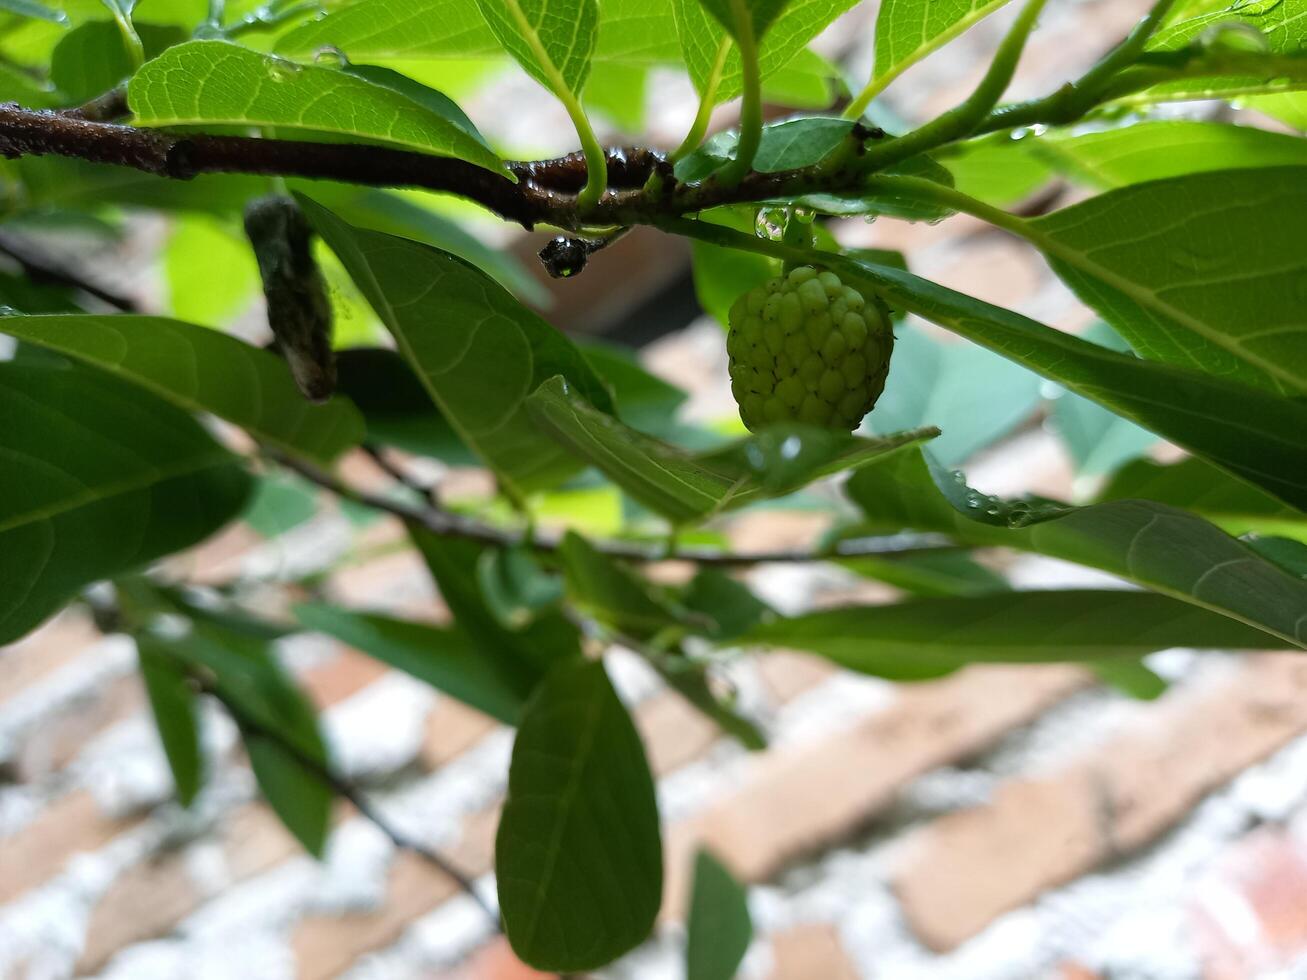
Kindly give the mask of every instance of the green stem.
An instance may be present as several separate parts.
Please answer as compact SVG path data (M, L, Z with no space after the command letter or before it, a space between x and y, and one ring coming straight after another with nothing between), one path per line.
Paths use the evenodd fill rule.
M961 104L932 121L897 139L883 142L870 147L859 163L859 168L868 172L878 170L934 148L969 136L986 120L1010 83L1025 45L1047 0L1028 0L999 47L989 68L974 92Z
M118 9L116 5L111 5L113 16L123 40L126 51L133 70L137 70L143 65L145 58L143 44L132 22L130 16Z
M741 55L743 94L736 154L731 164L719 173L718 180L723 186L731 187L739 183L750 171L761 140L762 118L761 76L757 40L753 32L752 15L744 0L729 0L736 29L736 41Z
M587 181L577 197L577 208L582 215L597 204L607 188L607 166L606 155L578 98L567 90L558 93L576 129L586 161Z
M716 94L731 46L731 39L723 36L704 88L696 116L683 142L670 156L669 159L673 164L698 147L705 137L716 102Z

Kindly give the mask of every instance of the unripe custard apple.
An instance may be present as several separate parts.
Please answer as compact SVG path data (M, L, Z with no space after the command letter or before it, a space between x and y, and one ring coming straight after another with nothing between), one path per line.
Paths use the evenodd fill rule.
M729 310L728 350L732 390L744 423L752 432L772 423L795 421L846 431L855 430L883 392L894 341L887 310L876 300L869 302L857 290L845 285L835 273L803 265L742 295Z

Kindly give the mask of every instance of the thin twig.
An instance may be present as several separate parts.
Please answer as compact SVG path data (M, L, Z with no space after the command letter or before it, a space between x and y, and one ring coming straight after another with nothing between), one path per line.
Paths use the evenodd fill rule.
M431 507L439 509L441 506L436 485L432 484L424 484L390 458L382 447L365 442L361 448L364 453L381 471L401 485L407 488L425 499Z
M662 545L645 545L612 540L594 542L594 546L607 556L635 563L651 563L672 560L681 560L718 567L736 567L767 563L807 563L864 557L904 555L955 549L957 545L943 534L898 533L841 540L824 549L737 552L706 548L678 548L672 552ZM386 512L438 535L474 540L497 547L527 546L539 552L556 552L561 546L561 536L536 532L528 539L521 533L503 530L450 511L433 508L416 508L390 498L353 487L306 461L270 450L269 455L277 462L336 495L361 505Z
M486 914L499 929L500 917L478 893L472 880L439 853L413 840L397 829L377 811L360 788L349 780L335 773L324 763L314 758L283 734L261 723L204 678L196 678L202 690L220 701L243 732L273 741L300 765L332 789L335 794L351 803L362 816L385 834L396 848L413 853L453 880Z
M17 262L27 276L34 282L51 284L75 289L123 312L139 312L135 301L104 289L63 267L40 251L36 246L7 234L0 232L0 252Z
M62 111L62 115L68 118L99 122L111 122L127 116L130 112L127 100L126 85L120 85L76 107Z

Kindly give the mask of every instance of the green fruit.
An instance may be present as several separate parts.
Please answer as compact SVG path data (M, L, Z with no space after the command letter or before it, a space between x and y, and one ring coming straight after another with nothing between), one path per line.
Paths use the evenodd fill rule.
M745 294L730 309L727 346L733 392L746 427L755 431L767 424L792 420L847 431L856 429L884 389L894 340L885 306L847 286L832 272L804 265Z

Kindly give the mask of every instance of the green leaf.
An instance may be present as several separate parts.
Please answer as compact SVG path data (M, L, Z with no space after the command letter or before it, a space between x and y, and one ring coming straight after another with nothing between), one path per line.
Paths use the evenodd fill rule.
M216 221L203 215L186 215L175 220L163 256L168 312L179 319L215 327L249 307L261 289L258 268L248 241L233 223ZM213 274L214 268L222 268L223 274L219 276Z
M1138 123L1115 129L1071 135L1055 131L1037 140L1028 140L1031 152L1070 176L1095 187L1110 188L1204 172L1265 167L1307 166L1307 139L1249 127L1196 121L1171 120ZM1256 179L1250 172L1244 180Z
M1210 523L1177 508L1144 500L1122 500L1078 508L1027 501L1006 502L974 492L955 476L929 464L921 452L910 447L857 471L845 486L850 497L860 506L872 529L898 531L908 528L946 533L965 545L1007 547L1035 552L1102 570L1158 592L1247 623L1294 645L1307 645L1307 583L1297 582Z
M66 34L55 47L51 55L50 78L69 105L85 102L110 90L131 76L135 67L124 46L118 25L111 20L86 22ZM147 58L154 58L170 47L186 40L186 32L179 27L137 23L135 28L142 42Z
M43 20L57 24L64 24L68 22L67 16L62 10L52 9L34 0L0 0L0 9L25 17Z
M1161 696L1168 688L1168 682L1149 668L1142 660L1131 658L1103 658L1092 662L1091 667L1101 680L1127 695L1140 700L1153 700Z
M443 93L390 68L372 65L345 64L340 70L349 75L374 85L388 89L407 98L462 131L487 150L492 152L486 140L463 110L453 100Z
M128 98L139 124L165 126L258 125L333 134L397 145L430 153L462 159L497 173L507 173L497 157L461 127L401 94L331 68L299 64L222 41L202 40L175 46L141 68L130 82ZM210 78L222 78L222 86L205 84Z
M595 60L631 66L646 66L679 64L680 56L671 0L599 0L600 15L599 36L593 56Z
M639 944L649 935L659 908L662 889L662 852L653 783L639 737L600 662L578 661L556 665L529 702L515 741L509 773L509 785L496 840L496 877L505 930L514 951L526 963L540 970L567 972L597 969Z
M934 156L952 174L955 188L967 195L999 207L1006 207L1021 201L1040 190L1052 177L1053 170L1036 149L1043 144L1027 136L1015 140L1007 133L1000 133L945 147L935 152Z
M874 84L879 91L909 67L963 33L980 20L1002 7L1008 0L884 0L880 7L876 26Z
M744 637L740 642L807 651L827 658L851 670L897 680L920 680L941 676L970 663L1030 663L1113 660L1175 647L1198 647L1218 649L1266 649L1270 638L1260 630L1163 595L1133 591L1062 591L1040 590L971 597L919 598L883 606L866 605L829 609L763 624Z
M592 64L584 95L585 105L603 115L625 133L637 136L643 131L649 74L649 66L608 61L597 61Z
M929 425L940 427L941 435L932 442L931 453L950 465L961 461L1004 436L1033 414L1039 400L1039 378L1010 361L970 344L933 341L924 331L910 326L897 332L891 372L885 389L868 421L875 432L887 432Z
M609 343L591 341L580 345L586 360L612 391L617 415L623 422L645 433L664 437L682 430L674 417L688 397L685 391L646 371L639 363L634 351Z
M279 38L275 47L278 53L299 56L311 55L324 46L336 47L353 59L419 60L442 57L464 58L497 53L500 47L474 0L361 0L328 11L325 17L308 21Z
M128 571L199 542L238 514L250 492L250 481L233 456L214 441L193 418L152 395L98 371L68 366L0 363L0 452L7 460L0 472L0 645L24 635L86 584Z
M174 781L178 801L185 807L189 807L201 787L203 776L203 760L195 695L186 673L169 654L167 645L151 637L143 636L137 639L139 666L157 729Z
M528 624L541 612L557 605L565 590L559 577L546 571L527 546L513 546L500 549L487 549L482 552L476 568L477 579L484 602L501 624L511 629L519 629Z
M1307 318L1303 317L1306 280L1297 257L1307 253L1307 167L1268 167L1196 174L1117 189L1029 222L1032 242L1047 254L1054 268L1079 296L1108 320L1141 356L1171 362L1280 392L1307 393Z
M692 252L692 272L697 299L705 312L712 316L724 327L729 327L729 309L740 296L780 274L780 263L774 259L755 253L727 248L696 240L691 242ZM744 227L744 220L726 220L723 215L723 223L752 235L753 227Z
M363 438L363 422L353 406L341 399L317 407L300 396L282 359L231 336L192 324L157 317L129 316L62 315L0 317L0 332L54 350L116 374L187 410L208 412L244 428L255 437L291 453L327 463Z
M864 577L880 581L913 594L930 597L977 596L1007 591L1010 586L1002 576L975 561L968 552L960 549L921 552L887 556L870 556L841 560L840 564Z
M891 307L914 313L994 351L1135 422L1294 505L1307 508L1307 479L1301 475L1301 462L1307 452L1307 405L1199 372L1130 357L1045 326L1009 310L997 307L896 269L848 257L823 256L823 260L847 281L879 293Z
M686 612L709 622L709 634L719 642L733 638L747 631L772 612L769 606L754 595L746 585L726 574L711 568L701 567L679 597L679 603Z
M158 640L170 653L212 673L214 692L231 711L239 727L258 785L277 815L310 854L321 857L329 828L333 791L322 775L328 768L328 756L311 703L280 666L268 641L206 623L194 623L189 634L179 639Z
M1225 34L1242 49L1273 56L1302 54L1307 48L1307 29L1304 25L1307 14L1307 3L1302 0L1234 0L1221 10L1190 11L1198 15L1178 20L1157 33L1148 43L1148 52L1176 51L1193 46L1209 48L1220 45ZM1283 64L1275 64L1257 77L1202 75L1156 86L1130 98L1131 102L1141 102L1211 98L1227 98L1243 94L1303 87L1303 80L1286 77Z
M1302 133L1307 131L1307 92L1289 92L1287 93L1247 97L1239 101L1239 108L1252 109L1280 121Z
M887 216L910 221L939 222L955 213L948 206L909 195L881 190L854 189L835 193L817 193L804 195L796 199L792 203L826 214L840 216L860 215L869 216ZM929 155L920 154L886 169L882 175L918 177L952 187L953 175Z
M831 107L838 89L843 91L840 69L809 48L803 48L786 64L768 76L762 84L762 96L765 104L808 110L823 110Z
M257 533L266 538L275 538L303 524L314 516L318 509L318 487L290 473L275 473L258 479L255 492L241 518Z
M833 117L805 116L768 124L763 127L754 167L758 172L778 172L812 165L823 159L843 142L855 121ZM731 130L716 134L700 147L676 163L676 174L681 180L690 181L702 179L732 159L738 140L738 132Z
M635 500L679 524L770 497L787 494L820 477L842 470L898 447L930 437L934 430L904 433L878 440L861 439L845 433L801 427L778 427L712 452L695 455L632 430L616 419L593 408L557 377L540 386L526 402L539 429L603 472Z
M569 597L577 606L603 623L638 639L646 639L669 627L678 625L678 617L665 598L657 594L651 584L626 567L598 551L579 534L569 531L563 539L559 553L565 575Z
M505 50L514 57L525 71L556 95L578 95L584 87L598 34L599 8L596 0L476 0L486 22Z
M524 700L541 678L557 662L574 659L580 655L579 633L575 625L558 610L544 610L521 629L511 629L503 625L483 593L478 571L487 547L472 541L437 535L424 529L410 526L409 533L436 581L441 597L452 613L457 628L465 633L481 654Z
M611 397L579 351L560 333L473 266L432 246L352 227L302 195L299 199L316 230L334 251L394 337L406 360L416 369L430 396L463 441L496 471L505 490L519 497L559 482L577 471L577 465L559 448L542 439L526 415L526 398L542 381L561 373L604 411L612 411Z
M697 91L704 96L711 86L714 105L742 95L743 85L742 65L738 49L731 43L719 72L714 71L722 41L727 34L716 20L708 15L697 0L673 0L672 7L675 17L675 28L684 61ZM759 70L764 82L795 61L808 44L839 15L854 6L855 0L794 0L786 4L761 41L759 47Z
M1307 580L1307 545L1300 541L1287 538L1249 536L1247 542L1252 549L1297 578Z
M131 168L88 163L84 161L47 156L22 158L14 163L21 178L26 203L33 208L75 208L98 209L110 201L117 207L214 214L237 218L248 200L269 193L270 179L229 174L200 176L184 181L156 176Z
M753 38L760 40L786 5L787 0L700 0L701 5L709 12L728 33L738 41L742 36L741 32L747 31Z
M687 923L686 980L732 980L751 942L753 931L745 890L709 851L701 849L696 856L692 897Z
M494 658L486 656L465 630L440 628L374 614L363 614L323 604L301 604L294 608L295 617L307 628L326 634L422 681L508 725L516 725L525 701L525 688L514 674L506 674Z

